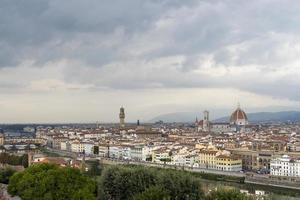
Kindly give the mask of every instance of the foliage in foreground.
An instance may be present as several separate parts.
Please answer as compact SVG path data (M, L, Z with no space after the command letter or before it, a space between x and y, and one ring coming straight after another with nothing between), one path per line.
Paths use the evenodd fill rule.
M190 172L193 176L198 177L202 179L217 181L226 181L240 183L244 183L245 179L245 177L238 177L226 175L216 174L200 172L201 173L197 172Z
M170 197L166 191L159 187L155 186L151 186L151 187L145 190L144 192L136 194L132 199L133 200L169 200L170 198Z
M193 176L193 174L180 171L165 169L159 169L150 167L134 166L111 166L104 169L100 176L99 167L97 163L91 163L91 172L86 173L88 176L83 175L79 170L70 168L61 168L55 165L47 164L34 165L21 172L15 173L10 179L8 188L8 192L12 195L17 195L26 200L38 200L42 199L49 200L96 200L96 183L93 179L98 175L98 189L97 196L99 200L250 200L251 198L244 195L237 190L228 190L220 189L211 192L205 195L202 189L201 184L202 180L198 177Z
M251 197L247 197L247 196L241 193L237 190L226 190L222 189L220 190L214 191L208 194L204 199L207 200L252 200ZM158 187L156 187L155 186L147 189L143 192L136 195L131 199L133 200L170 200L170 198L166 191Z
M253 198L241 193L237 190L219 188L217 191L213 191L205 195L201 185L202 180L198 176L196 177L191 173L167 169L161 169L149 167L136 166L132 166L112 166L104 169L98 185L98 194L102 194L99 197L100 200L174 200L250 200Z
M70 168L61 168L56 165L46 164L42 164L38 165L34 165L28 168L22 172L15 173L10 179L8 187L8 192L13 196L17 195L24 200L39 200L43 199L48 200L92 200L96 199L96 184L93 180L82 175L79 170Z
M5 169L0 169L0 183L7 184L8 184L9 180L9 179L16 171L10 168L3 168Z
M23 154L22 156L13 155L8 153L0 153L0 163L5 164L7 164L16 166L17 165L21 165L25 167L25 168L28 167L28 156L27 154Z
M93 177L100 176L101 174L101 167L98 160L88 160L90 161L86 161L86 163L89 167L88 166L89 170L86 172L85 173L85 174L91 177Z
M115 167L110 167L104 170L101 179L99 186L99 194L102 194L102 199L126 200L133 198L137 193L142 193L149 188L155 186L163 189L170 198L172 200L178 199L199 200L204 199L204 193L201 188L201 183L200 179L195 178L190 175L176 172L178 171L166 170L158 170L153 168L137 167L133 167L113 166Z

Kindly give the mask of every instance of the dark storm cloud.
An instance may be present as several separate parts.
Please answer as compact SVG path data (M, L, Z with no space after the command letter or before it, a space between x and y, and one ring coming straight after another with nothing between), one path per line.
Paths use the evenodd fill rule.
M34 59L39 62L52 59L59 59L67 55L61 55L60 49L62 45L72 41L74 39L85 42L84 33L105 38L108 35L112 34L116 29L121 28L128 39L136 32L143 31L167 9L182 6L181 1L172 1L168 0L160 1L148 1L138 0L124 1L120 0L112 1L104 0L100 1L96 0L89 0L85 1L77 0L68 1L52 0L22 0L18 1L12 0L2 0L0 8L0 46L2 50L0 54L0 58L6 58L1 60L0 67L12 66L25 59ZM83 53L83 59L88 62L94 60L94 56L86 55L79 50L67 53L77 57L78 52ZM58 52L49 52L49 47L53 49L53 43L57 44L53 50ZM115 56L107 55L102 60ZM190 5L193 1L186 1L185 4ZM42 51L41 55L35 51ZM98 61L101 62L101 55ZM106 49L108 52L113 50Z
M296 1L272 0L251 1L213 0L194 1L170 0L83 0L64 1L60 0L0 0L0 68L17 67L27 62L31 63L32 67L43 67L46 75L51 65L55 66L64 61L60 79L67 84L76 84L91 85L95 88L126 89L149 88L192 88L213 87L220 88L224 87L235 88L256 93L299 100L298 90L300 82L297 78L300 73L300 47L299 29L300 17L300 3ZM57 77L48 77L52 79Z

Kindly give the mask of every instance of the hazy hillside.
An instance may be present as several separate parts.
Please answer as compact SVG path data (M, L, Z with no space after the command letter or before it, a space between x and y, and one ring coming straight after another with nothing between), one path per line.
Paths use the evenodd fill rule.
M300 111L283 111L281 112L266 112L248 113L247 115L249 119L250 122L257 122L276 121L280 122L291 121L299 121L300 123ZM180 113L172 113L158 116L152 119L151 122L153 122L161 120L165 122L194 122L195 120L195 116L199 115L199 113L187 112L184 112ZM227 121L229 120L229 116L225 117L219 118L215 120L212 121L222 122Z
M160 115L156 117L149 121L151 122L155 122L161 120L165 122L194 122L195 120L195 116L199 115L199 113L187 112L182 112L178 113L172 113Z
M281 112L263 112L251 113L247 114L248 118L250 122L259 122L276 121L280 122L293 121L300 121L300 112L298 111L283 111ZM217 121L227 121L229 120L229 116L221 118L214 120Z

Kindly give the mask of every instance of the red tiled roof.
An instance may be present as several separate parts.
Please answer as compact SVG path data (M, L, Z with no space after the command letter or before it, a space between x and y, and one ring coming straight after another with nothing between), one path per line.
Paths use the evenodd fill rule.
M235 110L232 114L230 120L232 122L239 120L248 120L247 116L245 112L239 108Z

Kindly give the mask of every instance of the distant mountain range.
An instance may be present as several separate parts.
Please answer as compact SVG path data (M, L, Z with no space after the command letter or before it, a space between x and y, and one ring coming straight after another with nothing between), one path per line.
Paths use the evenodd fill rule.
M283 111L281 112L265 112L247 113L248 118L250 122L288 122L286 121L300 122L300 111ZM195 116L199 115L199 113L187 112L183 112L179 113L173 113L161 115L156 117L149 121L151 122L155 122L161 120L165 122L194 122L195 120ZM225 117L219 118L211 121L220 122L228 122L230 117L231 116L227 116Z

